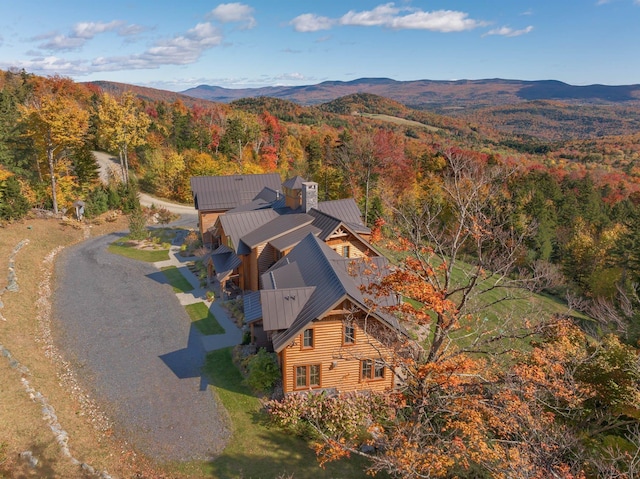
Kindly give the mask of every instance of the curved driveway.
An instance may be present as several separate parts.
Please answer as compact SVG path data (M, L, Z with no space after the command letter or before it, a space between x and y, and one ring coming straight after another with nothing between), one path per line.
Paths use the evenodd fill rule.
M193 326L168 283L163 285L164 276L153 265L110 254L106 246L117 239L118 234L91 239L64 250L57 262L57 288L54 294L54 311L56 338L59 347L75 365L76 372L92 395L114 421L118 435L131 443L142 452L159 461L199 459L208 459L221 452L230 435L226 413L217 403L199 372L205 355L198 331Z

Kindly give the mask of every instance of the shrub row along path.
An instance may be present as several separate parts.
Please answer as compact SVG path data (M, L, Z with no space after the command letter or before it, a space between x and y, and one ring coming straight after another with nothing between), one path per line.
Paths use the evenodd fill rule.
M54 297L54 311L56 338L59 347L73 364L79 377L83 379L87 389L114 422L116 433L146 455L159 461L201 459L208 459L221 452L231 433L226 412L216 401L200 371L207 350L239 343L240 332L228 322L223 309L216 306L214 313L227 332L205 347L204 338L192 324L182 305L192 301L185 297L178 298L166 281L158 266L182 262L175 255L177 244L172 249L172 260L154 265L111 254L107 250L108 244L117 240L118 234L88 240L61 253L57 266L57 287ZM192 282L197 280L187 268L180 266L181 271ZM196 288L190 295L202 299L203 291Z

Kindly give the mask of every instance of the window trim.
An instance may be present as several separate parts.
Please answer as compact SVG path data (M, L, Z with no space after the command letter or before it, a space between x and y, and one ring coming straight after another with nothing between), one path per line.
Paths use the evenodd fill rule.
M312 327L304 330L301 334L301 350L311 350L315 348L315 337L314 328ZM308 331L309 331L311 335L311 345L305 345L305 336L307 332Z
M350 258L350 245L346 244L348 245L342 245L342 256L346 258ZM346 254L345 256L345 252L346 250Z
M385 370L387 369L385 362L381 357L377 359L362 359L360 362L360 378L361 382L370 382L381 381L385 380L386 376ZM368 364L368 373L369 374L365 375L365 364ZM378 371L380 371L382 375L378 375Z
M342 342L343 346L352 346L356 344L356 328L354 323L352 322L349 323L345 322L343 326L342 335ZM351 341L347 341L347 328L351 328Z
M298 364L293 366L293 390L301 390L318 389L322 387L322 367L321 363L314 363L312 364ZM301 386L298 385L298 368L304 368L305 374L305 385ZM311 385L311 367L317 367L318 379L318 384L314 385Z

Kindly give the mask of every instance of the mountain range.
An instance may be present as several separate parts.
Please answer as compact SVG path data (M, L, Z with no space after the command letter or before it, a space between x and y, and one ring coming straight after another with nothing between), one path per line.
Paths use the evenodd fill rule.
M438 111L463 108L479 108L519 103L536 100L557 100L574 104L640 104L640 84L615 86L601 85L576 86L553 80L529 81L497 79L442 81L425 80L399 81L387 78L362 78L351 81L326 81L315 85L297 86L276 86L256 88L231 89L215 86L203 85L180 92L187 96L219 102L230 102L241 98L254 97L271 97L288 100L307 106L325 103L344 96L357 93L369 93L392 99L412 108Z

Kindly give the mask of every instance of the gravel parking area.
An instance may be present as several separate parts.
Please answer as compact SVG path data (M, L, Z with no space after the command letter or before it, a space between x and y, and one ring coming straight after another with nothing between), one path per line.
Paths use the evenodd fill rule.
M88 240L65 250L57 261L52 324L57 346L75 367L76 373L89 393L101 406L114 423L116 434L129 442L141 452L158 461L209 459L221 452L231 433L226 412L217 403L200 372L205 354L200 337L168 284L162 284L163 277L153 265L110 254L106 246L117 239L117 234Z

